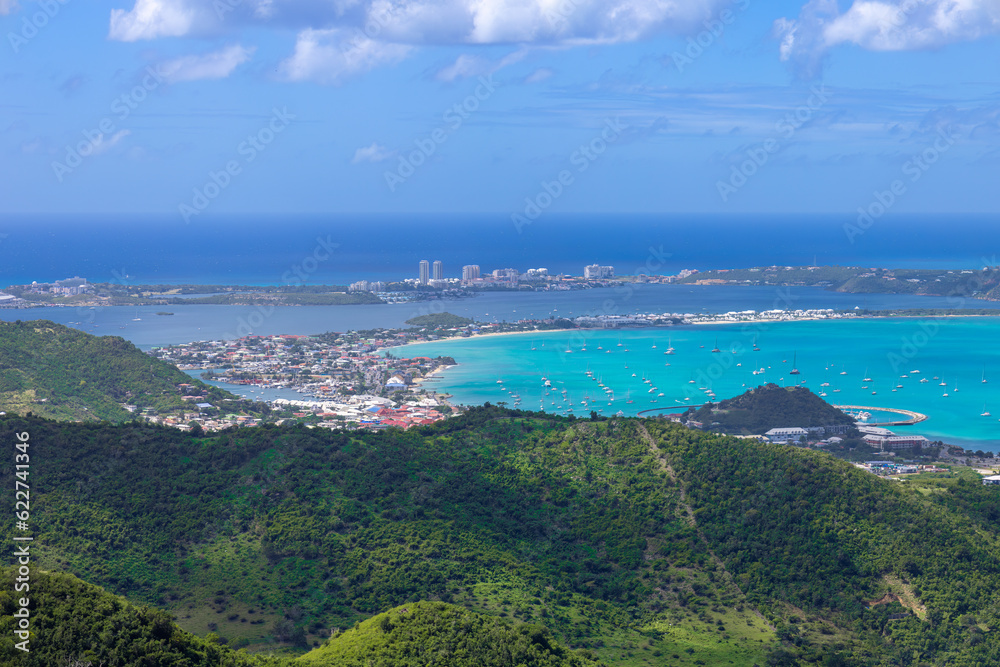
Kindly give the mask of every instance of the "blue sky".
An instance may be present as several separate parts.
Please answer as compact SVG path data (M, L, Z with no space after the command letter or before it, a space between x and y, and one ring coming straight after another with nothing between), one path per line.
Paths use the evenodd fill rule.
M853 213L882 201L891 212L997 212L1000 135L1000 5L994 0L779 1L641 0L330 0L0 0L0 128L0 213L157 213L195 220L232 213L483 212L522 215L548 210L555 212Z

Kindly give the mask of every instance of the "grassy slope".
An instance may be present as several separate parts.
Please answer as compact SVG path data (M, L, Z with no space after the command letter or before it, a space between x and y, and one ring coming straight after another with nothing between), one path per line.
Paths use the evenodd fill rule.
M172 366L151 357L120 337L97 337L45 320L16 323L0 322L0 410L22 414L29 412L59 420L102 419L112 421L132 420L135 416L120 406L123 402L165 410L186 406L176 385L185 382L209 389L208 402L225 407L225 399L238 399L227 392L205 385Z
M31 432L44 492L34 500L43 566L67 569L134 599L164 605L195 633L215 630L236 645L270 646L284 632L311 644L395 605L437 599L499 617L548 626L557 639L615 665L764 664L767 652L780 663L783 651L803 659L841 653L864 664L944 655L952 665L990 664L998 649L991 630L1000 622L993 593L999 584L997 530L989 521L997 490L960 483L929 495L867 474L822 453L743 442L646 421L647 440L637 420L581 423L480 408L467 416L417 431L370 434L275 428L246 429L206 439L152 427L66 425L20 420ZM867 607L890 591L927 608L926 619L887 620L905 609L896 602ZM2 420L0 436L8 441L13 420Z

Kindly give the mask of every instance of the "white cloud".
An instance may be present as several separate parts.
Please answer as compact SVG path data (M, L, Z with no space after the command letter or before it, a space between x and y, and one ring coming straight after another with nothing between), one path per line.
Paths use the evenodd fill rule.
M438 44L560 44L630 41L662 32L684 33L703 28L702 22L733 0L329 0L320 4L314 0L258 0L238 2L223 0L213 4L205 0L135 0L132 10L116 9L111 12L111 38L129 41L187 34L194 30L209 31L242 24L275 25L303 30L355 29L370 39L409 45Z
M548 68L538 68L525 79L525 83L529 83L529 84L541 82L551 77L554 72Z
M357 149L351 163L371 162L375 163L383 161L392 157L396 151L390 151L376 142L373 142L370 146Z
M90 155L97 155L105 152L109 150L119 143L121 139L131 134L130 130L123 129L106 139L104 134L100 134L97 139L91 142L92 151Z
M109 38L130 41L193 34L218 34L251 26L298 30L295 52L282 65L288 79L337 83L350 75L404 59L414 48L425 46L508 44L526 48L570 46L634 41L663 33L686 34L701 30L705 21L734 0L327 0L321 3L314 0L221 0L212 4L205 0L134 0L132 10L112 9ZM480 68L488 73L513 61L506 60L492 67L471 56L463 56L438 74L445 81L475 74Z
M19 8L18 1L16 0L0 0L0 15L7 15L15 11Z
M458 79L481 75L490 71L491 67L490 63L484 59L479 57L466 54L462 54L457 58L455 62L439 71L436 75L436 78L441 81L452 82Z
M845 43L853 43L872 51L896 51L940 48L952 43L975 40L985 36L1000 33L1000 3L994 0L855 0L846 12L840 13L835 0L811 0L802 9L798 19L779 18L774 25L774 31L780 42L781 59L792 62L806 77L815 75L824 56L832 47Z
M236 44L208 54L187 56L167 62L160 66L159 71L171 83L204 79L218 79L227 77L241 64L248 61L254 52L256 48L246 48Z
M192 28L198 12L185 1L171 0L136 0L133 10L111 9L109 39L127 42L152 39L160 37L173 37L186 35Z
M321 83L339 83L348 76L368 71L380 65L398 62L408 55L412 47L402 44L378 42L363 36L353 35L341 29L319 30L308 29L299 33L293 55L282 63L282 70L288 78L294 81L312 80Z

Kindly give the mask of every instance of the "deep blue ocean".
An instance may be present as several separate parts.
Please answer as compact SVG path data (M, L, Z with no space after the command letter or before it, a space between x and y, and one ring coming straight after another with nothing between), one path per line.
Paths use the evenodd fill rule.
M585 264L613 265L618 275L671 274L685 268L706 269L777 265L831 264L896 268L918 267L975 269L999 260L1000 228L990 216L887 216L859 235L850 235L844 227L855 222L853 216L788 215L727 217L698 215L545 215L519 232L507 217L476 214L439 216L247 216L207 219L186 226L175 218L140 216L74 217L8 216L0 221L0 286L81 276L93 282L239 284L342 284L358 279L393 280L416 277L419 260L443 261L445 277L460 277L463 264L478 264L484 272L499 268L547 268L553 273L581 275Z

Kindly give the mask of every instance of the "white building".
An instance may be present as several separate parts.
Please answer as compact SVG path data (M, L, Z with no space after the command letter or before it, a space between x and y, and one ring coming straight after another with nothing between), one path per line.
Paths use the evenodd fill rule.
M985 477L982 481L983 485L1000 485L1000 475L993 475Z
M929 442L926 437L918 435L889 435L867 434L862 438L868 445L873 447L877 446L882 450L893 450L908 449L918 446L924 446Z
M782 442L790 440L799 441L809 435L806 429L798 427L785 427L783 428L775 428L768 431L765 434L771 442Z
M584 270L584 278L589 280L596 279L614 278L614 266L604 266L595 264L586 266Z

